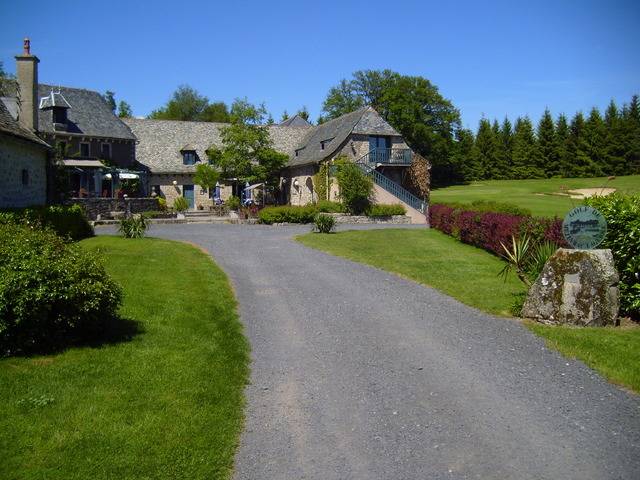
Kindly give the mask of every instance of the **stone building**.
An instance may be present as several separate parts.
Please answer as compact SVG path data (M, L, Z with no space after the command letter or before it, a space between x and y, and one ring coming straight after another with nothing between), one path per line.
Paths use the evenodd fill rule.
M149 171L149 190L165 198L170 207L178 196L184 196L192 209L212 205L213 191L208 191L195 184L193 178L197 165L208 162L206 151L212 146L223 147L219 131L225 124L205 122L141 119L129 118L124 120L138 139L137 161ZM273 125L267 127L275 150L292 156L301 139L312 127L307 123L306 125L290 126ZM233 194L239 197L245 184L239 179L221 179L220 196L225 201Z
M332 163L336 157L343 156L359 164L374 180L376 201L383 203L403 203L415 222L426 223L424 203L404 188L406 174L414 158L414 154L401 136L372 107L365 107L315 127L297 115L278 125L267 126L275 149L289 156L289 161L281 174L281 199L293 205L304 205L318 200L313 178L322 163ZM137 159L149 172L149 188L167 199L169 206L180 196L184 196L192 209L211 204L212 192L204 190L194 184L193 177L197 165L208 161L206 151L213 146L222 148L220 129L225 124L199 122L140 119L124 119L138 139ZM239 195L245 185L237 179L223 179L221 187L221 198L226 201L232 194ZM338 184L328 177L331 200L339 200Z
M47 166L51 147L38 137L32 130L17 122L12 116L4 104L0 101L0 208L18 208L45 204L47 197Z
M23 54L15 56L17 64L17 79L15 91L1 99L9 112L22 126L29 129L55 148L56 156L61 159L70 175L71 196L111 196L117 187L120 176L137 177L137 173L125 173L137 168L135 154L136 138L126 124L114 114L100 93L90 90L42 84L38 80L38 57L31 54L29 40L25 38Z

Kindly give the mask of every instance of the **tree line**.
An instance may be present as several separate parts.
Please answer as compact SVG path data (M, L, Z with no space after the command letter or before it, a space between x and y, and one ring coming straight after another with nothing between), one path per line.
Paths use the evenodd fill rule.
M640 104L638 96L634 94L629 103L619 108L612 99L603 116L595 106L587 116L578 111L570 120L562 113L554 120L548 108L534 127L529 117L518 117L513 125L507 117L500 123L496 120L481 119L476 134L468 129L457 129L454 153L449 166L452 176L464 181L495 179L513 179L567 177L591 177L617 175L627 175L640 172Z

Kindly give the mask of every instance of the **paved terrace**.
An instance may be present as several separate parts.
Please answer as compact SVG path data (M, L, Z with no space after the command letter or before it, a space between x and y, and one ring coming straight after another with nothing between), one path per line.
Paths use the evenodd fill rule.
M640 398L610 384L579 362L565 359L515 321L495 318L463 305L438 292L384 272L306 248L291 239L295 234L307 232L310 228L228 225L154 225L149 235L197 243L210 253L231 278L240 304L240 315L252 347L252 383L247 388L247 420L236 461L236 479L431 479L486 478L507 479L640 479Z

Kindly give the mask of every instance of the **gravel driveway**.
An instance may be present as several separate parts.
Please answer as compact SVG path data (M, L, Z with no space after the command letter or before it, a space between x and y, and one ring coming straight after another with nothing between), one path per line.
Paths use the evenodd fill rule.
M247 387L247 419L236 461L236 479L455 479L459 478L534 479L640 479L640 398L607 383L582 363L561 357L515 321L495 318L463 305L438 292L384 272L306 248L291 239L294 234L307 232L309 227L282 227L219 225L154 225L149 235L190 241L206 248L231 278L240 304L240 314L252 347L252 384Z

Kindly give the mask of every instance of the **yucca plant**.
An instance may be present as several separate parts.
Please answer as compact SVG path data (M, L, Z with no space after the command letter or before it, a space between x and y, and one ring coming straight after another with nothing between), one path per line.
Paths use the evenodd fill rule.
M123 236L125 238L142 238L146 232L147 226L146 218L142 215L136 215L129 217L125 217L120 220L119 231Z
M335 225L335 218L332 216L324 214L317 214L314 218L315 229L320 233L330 233L333 229Z
M525 234L521 237L517 238L514 236L511 237L512 242L510 248L501 243L504 252L502 255L506 261L505 265L498 275L505 279L512 270L516 275L527 287L531 287L532 283L537 279L549 258L554 254L557 249L557 245L548 240L538 244L534 245L528 235Z

